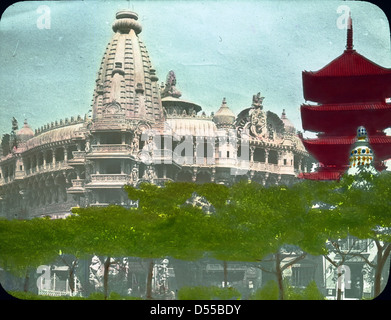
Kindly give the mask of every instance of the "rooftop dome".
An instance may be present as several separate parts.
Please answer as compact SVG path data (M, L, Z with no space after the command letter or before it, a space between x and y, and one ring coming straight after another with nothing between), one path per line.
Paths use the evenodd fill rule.
M62 127L53 129L42 133L29 140L27 143L27 149L29 149L46 144L67 140L69 140L75 137L84 124L82 123L78 123Z
M226 100L226 98L223 98L222 104L220 108L215 114L213 118L213 120L215 123L217 127L230 127L232 126L234 122L236 117L235 115L230 109L227 105Z
M172 130L172 132L180 136L206 137L215 137L216 126L214 122L210 120L206 119L194 118L186 118L182 119L178 118L179 119L166 119L166 128Z
M295 133L296 130L294 126L291 122L286 116L285 110L284 108L281 116L281 120L283 121L285 129L286 132L291 133Z
M25 142L34 136L34 132L28 124L26 119L24 122L24 126L19 130L18 130L16 134L18 138L21 142Z
M376 174L378 173L374 166L374 154L372 148L370 147L367 133L366 129L362 126L357 128L357 138L350 153L348 174L354 175L363 171L370 172Z

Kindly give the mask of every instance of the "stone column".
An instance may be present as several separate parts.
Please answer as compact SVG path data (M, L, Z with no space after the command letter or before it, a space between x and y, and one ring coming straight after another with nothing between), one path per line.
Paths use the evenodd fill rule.
M66 151L68 151L66 146L64 146L64 162L67 162L68 160L68 152Z
M35 172L38 172L39 168L38 159L38 153L36 153L35 156Z
M283 165L282 160L282 151L277 151L277 163L278 167L279 167Z
M96 174L100 174L100 163L101 162L97 161L95 163Z
M56 148L52 148L52 162L53 168L55 167L56 159Z
M100 145L100 133L95 133L95 140L97 145Z
M48 152L43 152L43 168L46 169L46 153Z
M253 164L254 160L254 154L255 148L256 147L252 146L250 148L250 163Z
M267 165L269 162L269 158L268 160L269 154L269 150L265 149L265 164Z

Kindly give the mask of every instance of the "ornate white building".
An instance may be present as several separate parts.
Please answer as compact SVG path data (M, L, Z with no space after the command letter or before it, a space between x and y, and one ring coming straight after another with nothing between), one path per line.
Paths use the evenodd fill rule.
M283 110L281 117L272 112L264 110L260 93L253 95L250 107L240 112L237 116L231 111L225 98L216 112L207 116L197 104L181 99L181 94L176 87L176 78L173 71L169 72L165 83L159 83L144 44L139 37L142 29L136 13L126 10L117 12L112 28L114 33L106 49L99 69L92 101L92 115L80 116L53 122L33 131L26 122L20 130L14 118L11 134L3 138L0 165L0 215L9 218L28 218L38 216L60 217L69 214L72 206L101 206L109 204L133 205L123 190L125 184L137 185L145 181L161 185L168 181L193 181L197 183L213 182L231 184L243 179L259 182L265 185L294 183L298 173L310 171L312 159L306 151Z

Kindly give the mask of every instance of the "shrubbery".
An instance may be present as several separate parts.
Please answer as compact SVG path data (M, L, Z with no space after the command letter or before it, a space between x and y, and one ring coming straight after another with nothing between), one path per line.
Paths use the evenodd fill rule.
M302 289L294 288L286 282L284 284L284 290L286 293L286 300L325 300L325 297L321 293L316 285L315 281L311 281L306 288ZM279 290L277 282L273 280L270 280L261 288L256 291L250 298L252 300L278 300L279 294Z
M208 286L198 286L194 287L182 287L178 292L178 300L240 300L241 296L240 292L236 289L232 287L225 288L221 288L214 286L206 287Z

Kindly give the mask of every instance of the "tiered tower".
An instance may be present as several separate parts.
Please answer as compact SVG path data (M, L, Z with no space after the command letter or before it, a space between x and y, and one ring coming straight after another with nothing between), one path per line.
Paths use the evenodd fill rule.
M98 74L92 104L92 120L90 126L90 135L86 140L86 156L87 162L85 188L89 195L88 203L101 205L114 202L123 204L127 203L127 196L121 191L124 184L129 183L143 175L144 171L150 170L153 175L152 168L144 166L140 167L136 160L142 147L147 141L143 141L141 135L148 130L161 130L164 122L164 115L160 95L160 86L145 46L139 37L142 27L138 20L138 14L128 10L118 11L112 26L114 33L105 51Z
M383 130L391 126L391 104L386 102L391 96L391 70L380 66L364 57L353 49L353 33L352 20L349 15L347 34L347 41L346 48L342 54L317 72L304 71L302 75L304 97L306 101L316 102L318 105L306 104L301 105L301 113L303 129L314 132L318 132L318 137L314 139L302 139L305 148L318 160L320 165L317 172L303 173L298 177L307 179L322 180L336 180L348 169L350 149L355 140L357 127L364 126L368 133L368 138L376 156L375 166L378 171L385 169L383 162L391 157L391 137L385 135Z

